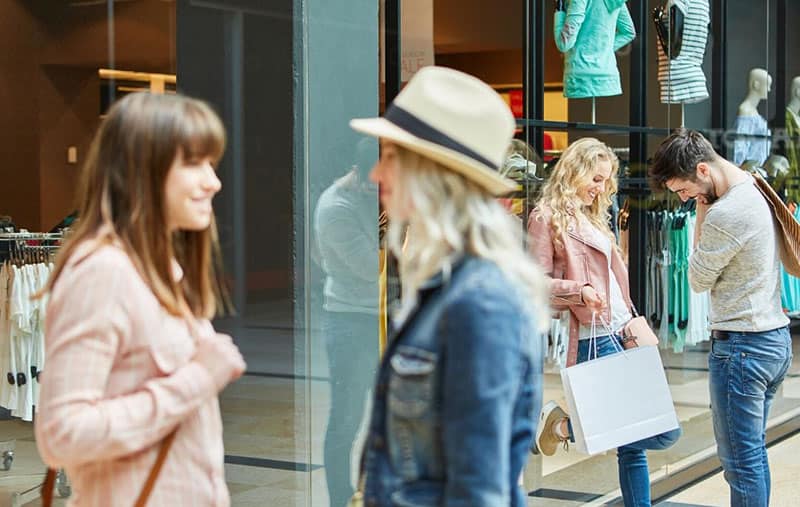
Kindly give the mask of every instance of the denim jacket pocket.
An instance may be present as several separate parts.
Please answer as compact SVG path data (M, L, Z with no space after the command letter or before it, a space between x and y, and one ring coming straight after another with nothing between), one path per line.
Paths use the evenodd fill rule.
M436 354L425 350L404 346L400 346L395 354L390 360L391 370L389 382L388 399L389 409L393 416L404 418L417 418L429 411L433 396L434 372L436 368Z
M387 396L387 436L390 459L395 469L406 483L424 478L437 478L442 475L441 454L441 446L437 436L437 426L438 416L435 405L437 377L437 355L429 351L410 346L399 346L390 361L389 386Z

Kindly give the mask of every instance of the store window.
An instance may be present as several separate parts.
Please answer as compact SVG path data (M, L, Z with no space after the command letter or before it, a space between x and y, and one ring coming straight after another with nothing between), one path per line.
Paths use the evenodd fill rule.
M589 14L579 21L585 36L613 33L600 70L596 59L589 65L575 49L580 28L562 33L553 2L530 1L489 7L479 2L460 2L457 9L446 0L434 1L435 62L475 74L491 84L498 84L498 67L507 81L496 87L518 119L517 142L534 150L524 150L536 171L520 179L523 189L520 217L525 219L541 185L568 144L585 136L597 137L609 145L620 159L619 190L613 210L613 228L628 259L634 301L661 338L660 353L684 435L670 450L648 453L655 498L716 465L708 392L708 295L693 295L688 288L686 263L694 212L673 196L651 191L646 178L648 160L660 143L673 129L683 126L703 131L720 153L739 164L756 167L793 203L792 183L797 177L793 138L789 132L796 117L793 78L800 70L789 56L799 43L783 21L796 10L789 2L702 1L684 2L565 2L585 5ZM611 501L620 497L615 453L592 456L571 452L548 458L531 457L524 481L533 505L554 505L556 501L580 503ZM794 365L772 408L767 438L787 432L785 422L800 415L800 400L796 378L799 367ZM545 399L564 400L558 371L563 364L565 345L557 335L562 327L554 320L546 368ZM795 280L784 275L783 307L791 316L797 313ZM501 54L485 42L487 35L497 33L514 42L514 49ZM613 24L599 15L611 3L628 11L629 19ZM451 50L453 34L469 33L462 56ZM510 19L524 26L521 39L518 29L508 29Z
M352 117L377 116L379 104L378 4L365 1L191 1L135 0L127 2L74 0L53 6L51 2L6 1L0 9L4 46L18 49L4 53L0 102L4 111L0 146L6 162L0 171L1 256L21 262L42 262L56 251L62 228L73 222L77 176L90 141L109 106L124 95L135 92L184 93L207 100L224 119L229 143L218 171L224 187L215 203L226 269L237 313L216 323L217 328L233 335L249 366L246 375L220 395L225 432L226 474L233 505L328 505L350 496L358 458L355 446L379 350L379 254L377 190L366 177L377 156L377 142L363 141L346 125ZM25 413L9 406L0 415L0 452L5 453L0 473L0 498L14 498L14 506L36 502L45 468L37 454L32 427L33 401ZM57 504L63 504L71 492L68 476L59 474ZM0 346L8 348L8 337L0 332Z

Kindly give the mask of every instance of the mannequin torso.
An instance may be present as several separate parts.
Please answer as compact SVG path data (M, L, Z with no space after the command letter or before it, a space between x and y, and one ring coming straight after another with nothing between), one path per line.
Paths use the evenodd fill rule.
M768 158L771 149L770 132L767 122L758 112L758 104L768 96L772 82L771 76L763 69L755 68L750 71L748 81L748 93L745 99L739 106L735 126L736 133L743 135L734 140L734 163L739 165L748 160L760 165Z
M656 24L656 33L659 38L658 53L658 79L660 86L660 99L662 103L694 103L708 99L706 78L702 67L706 48L710 18L709 0L667 0L661 8L668 20L664 20L663 16L653 20ZM665 48L669 48L670 54L668 55Z

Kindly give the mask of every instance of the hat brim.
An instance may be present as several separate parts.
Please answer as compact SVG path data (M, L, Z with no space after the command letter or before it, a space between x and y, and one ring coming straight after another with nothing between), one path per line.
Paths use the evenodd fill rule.
M384 118L362 118L350 120L350 125L354 130L369 135L390 140L408 149L421 154L460 174L479 185L495 196L504 196L518 189L519 185L512 180L504 177L494 170L468 156L437 144L422 139L397 126Z

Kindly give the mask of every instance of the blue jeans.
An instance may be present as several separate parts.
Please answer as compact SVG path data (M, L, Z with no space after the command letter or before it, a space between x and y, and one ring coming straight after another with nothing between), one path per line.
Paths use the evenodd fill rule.
M651 507L649 470L645 450L662 450L670 447L677 441L682 431L679 428L617 448L619 482L625 507ZM597 357L602 357L618 353L622 347L618 338L610 336L602 336L597 338ZM577 362L581 363L595 357L594 345L590 346L591 340L581 340L579 344ZM616 347L612 340L616 340Z
M724 476L730 487L731 507L768 507L770 495L770 475L765 442L765 431L769 410L776 392L792 362L791 338L787 326L775 330L756 333L730 333L728 341L713 340L709 359L709 383L714 431L719 455L724 471Z

